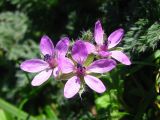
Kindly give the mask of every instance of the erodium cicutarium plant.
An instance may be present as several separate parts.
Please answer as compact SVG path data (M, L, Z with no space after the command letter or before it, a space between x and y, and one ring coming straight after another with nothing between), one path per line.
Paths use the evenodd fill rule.
M40 43L40 50L43 55L43 59L33 59L27 60L21 63L20 68L25 71L28 72L35 73L39 72L33 79L31 83L34 86L38 86L45 82L45 81L49 79L50 76L52 76L56 78L59 74L60 73L59 64L59 60L61 57L65 57L66 54L69 46L69 39L66 37L62 38L57 44L55 48L51 40L48 36L47 37L46 35L42 37Z
M64 95L66 98L70 98L74 97L78 92L80 96L85 90L86 85L93 90L98 93L102 93L106 91L106 88L102 81L97 77L96 78L95 74L102 74L110 71L116 67L116 60L125 65L129 65L132 63L131 62L128 56L120 50L116 50L115 46L121 41L124 34L124 30L122 28L118 29L109 35L108 39L104 37L104 32L101 25L100 21L99 20L95 23L94 36L93 38L96 43L95 46L92 41L90 42L86 42L85 40L79 39L75 41L71 46L68 37L63 37L57 44L54 49L54 46L50 38L46 35L41 38L40 45L40 50L43 55L43 59L36 59L38 58L27 60L21 63L20 68L25 71L28 72L34 73L38 73L33 79L31 83L34 86L38 86L42 84L49 79L52 75L54 79L64 80L68 80L67 81L64 87ZM87 64L85 64L88 59L89 59L91 54L95 57ZM64 77L65 75L70 77L68 78ZM70 45L70 50L69 48Z
M65 85L64 90L64 95L66 98L70 98L74 96L77 92L78 93L81 87L81 86L84 82L93 90L99 93L103 93L106 89L104 85L99 78L94 77L91 73L104 73L109 71L116 67L116 63L114 60L110 59L100 59L93 62L88 66L85 66L84 64L88 56L87 47L86 49L85 43L81 40L79 40L74 43L71 54L74 61L74 62L68 58L61 58L61 63L63 63L64 64L60 65L60 69L62 70L62 73L68 73L73 72L73 76L69 79Z
M89 54L90 53L92 53L96 55L101 57L102 58L109 58L111 57L122 63L122 64L129 65L131 64L131 62L127 55L125 54L120 50L115 50L115 46L121 42L119 41L121 41L124 34L124 30L121 28L118 29L111 33L108 38L105 38L104 36L104 32L102 28L102 26L99 20L95 23L94 35L94 39L96 43L95 47L93 44L86 42L86 45L88 49Z

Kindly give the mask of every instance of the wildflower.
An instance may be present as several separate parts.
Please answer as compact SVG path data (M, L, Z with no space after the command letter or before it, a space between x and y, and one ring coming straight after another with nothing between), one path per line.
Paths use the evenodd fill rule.
M47 37L46 35L42 37L40 43L40 50L44 57L44 59L33 59L27 60L21 63L20 68L25 71L28 72L35 73L39 72L33 79L31 83L34 86L38 86L40 85L49 79L49 78L52 74L55 78L56 77L58 76L60 71L58 65L59 64L58 62L59 58L64 57L65 57L66 54L68 49L69 43L69 39L66 37L62 38L57 44L54 50L54 46L51 40L48 36Z
M121 28L118 29L110 34L107 40L104 40L104 32L101 25L100 21L98 20L95 24L94 34L94 38L97 45L96 46L96 47L90 43L87 43L86 41L87 50L88 48L89 53L93 53L100 56L104 58L105 57L110 57L110 56L123 64L128 65L132 64L131 63L129 59L122 51L118 50L110 50L112 49L121 41L124 34L124 30Z
M79 40L75 42L72 48L72 58L74 61L74 63L71 59L67 58L64 58L60 59L60 63L64 63L62 64L60 64L60 68L62 72L62 73L67 74L73 72L73 76L66 82L64 89L64 95L66 98L70 98L72 97L79 92L81 88L83 83L85 83L93 90L99 93L101 93L105 91L106 89L104 85L101 81L101 80L90 74L93 73L103 73L107 72L111 70L116 67L116 63L114 60L108 59L100 59L95 61L88 66L85 66L84 64L87 58L88 54L88 52L85 44L86 43L81 40Z

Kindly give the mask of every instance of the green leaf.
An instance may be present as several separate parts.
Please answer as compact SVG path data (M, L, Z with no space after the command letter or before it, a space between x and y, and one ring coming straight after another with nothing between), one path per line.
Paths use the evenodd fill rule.
M6 114L5 113L1 108L0 110L0 120L8 120Z
M97 98L95 102L98 109L105 108L109 107L111 103L110 102L110 98L109 94L106 94L102 96Z
M25 120L29 118L29 120L36 120L34 117L21 110L7 102L0 98L0 108L9 113L13 116L17 117L19 119Z
M57 116L51 107L52 106L47 105L45 108L45 112L46 112L48 118L55 120L58 120L58 117Z
M116 120L120 120L123 116L129 114L125 112L121 112L117 110L113 110L115 111L112 111L111 115L112 119Z

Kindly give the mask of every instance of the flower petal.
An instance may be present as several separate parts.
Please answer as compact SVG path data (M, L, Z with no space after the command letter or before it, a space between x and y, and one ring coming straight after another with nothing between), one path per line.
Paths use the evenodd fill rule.
M84 63L84 62L86 59L88 55L88 52L84 42L81 40L79 40L75 42L72 48L72 57L76 62L81 64Z
M114 60L110 59L100 59L98 60L97 60L90 64L91 65L87 68L87 72L100 73L104 73L109 71L116 67L116 62Z
M58 61L58 65L61 71L61 72L66 74L72 72L74 69L74 63L72 62L73 61L68 58L64 57L65 58L60 58Z
M52 56L54 53L54 46L51 40L48 36L44 35L41 39L40 44L40 49L43 55L44 55L48 54Z
M51 68L50 70L45 70L41 72L35 76L31 83L33 87L34 86L38 86L42 84L46 81L48 80L52 73L52 72Z
M88 42L84 42L88 52L88 54L95 53L96 51L96 49L94 45Z
M69 38L67 37L65 37L61 39L57 44L55 48L55 50L56 54L60 57L65 57L66 54L68 50L69 44Z
M110 55L110 52L102 51L100 51L98 52L99 56L104 57L106 57Z
M97 44L98 45L103 45L103 38L104 32L101 25L101 22L98 20L95 24L94 35L95 41Z
M121 28L111 33L108 38L108 47L109 49L115 47L121 40L124 34L124 30Z
M128 65L132 64L131 63L130 59L127 57L128 56L123 53L124 52L118 51L112 51L110 52L112 57L123 64Z
M41 71L49 67L49 64L46 62L42 60L38 59L30 59L32 60L27 60L21 63L20 68L25 71L28 72L32 72L33 73Z
M68 80L65 85L64 90L64 95L66 98L70 98L73 97L77 92L78 94L78 92L80 88L80 79L76 76L74 76Z
M54 78L58 77L59 73L59 71L58 67L55 67L53 71L53 74Z
M87 76L84 76L85 83L93 90L99 93L103 93L106 89L104 85L101 80L95 77L90 75L85 75Z

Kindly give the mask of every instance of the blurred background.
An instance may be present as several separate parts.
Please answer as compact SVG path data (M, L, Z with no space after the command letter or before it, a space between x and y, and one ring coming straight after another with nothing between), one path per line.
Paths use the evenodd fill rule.
M160 120L160 46L160 0L44 0L0 0L0 120ZM125 35L120 45L128 56L130 56L132 62L132 66L127 66L118 64L117 68L108 73L105 74L100 78L107 87L107 91L102 94L98 94L87 88L86 92L82 95L82 100L78 95L69 100L64 98L63 93L64 82L58 82L52 78L40 87L32 87L30 83L35 74L29 74L20 70L19 65L23 60L40 57L39 46L40 39L45 33L52 38L54 44L56 44L62 36L67 36L71 39L75 40L77 38L83 37L87 35L91 35L90 31L93 32L95 23L98 19L101 20L106 36L121 26L125 31Z

